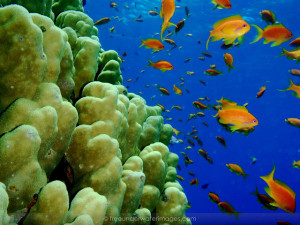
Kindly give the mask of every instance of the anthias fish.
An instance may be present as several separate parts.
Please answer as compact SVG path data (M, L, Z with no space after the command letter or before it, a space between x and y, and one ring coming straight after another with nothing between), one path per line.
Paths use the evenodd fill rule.
M159 69L163 72L167 71L168 70L172 70L173 68L172 64L164 60L160 60L154 63L155 62L151 62L148 58L149 64L146 66L150 67L154 67L155 69Z
M275 164L274 167L270 174L263 176L259 177L262 178L268 185L268 187L265 187L265 190L269 196L273 199L274 199L275 203L271 203L271 205L280 208L285 211L289 213L295 213L296 208L295 197L296 195L294 191L287 185L281 181L277 180L274 180Z
M267 43L273 42L271 46L272 47L277 46L289 40L293 37L292 33L281 24L275 24L267 26L263 31L260 27L256 26L258 25L253 25L257 30L257 35L254 41L250 42L253 43L254 43L258 41L262 38L265 38L264 43L265 44L269 44Z
M224 56L224 61L228 67L229 71L233 68L236 68L232 65L233 63L233 57L230 53L226 53L222 56Z
M262 10L260 13L260 14L262 18L266 23L271 24L269 23L274 24L276 22L275 15L271 10Z
M228 0L212 0L211 2L215 5L214 9L218 8L219 9L231 9L232 7L231 2Z
M244 171L239 165L235 164L229 164L231 163L227 164L226 163L227 168L232 172L236 173L238 175L242 175L244 180L246 180L244 179L248 176L250 176L244 172Z
M210 31L210 35L207 41L206 45L206 49L208 49L209 40L212 38L212 41L217 41L223 39L223 40L227 45L233 43L238 38L241 43L243 35L247 33L250 29L250 27L248 23L244 21L242 17L239 15L235 15L218 21L213 25L214 30Z
M170 26L172 25L177 26L174 24L169 22L173 15L175 11L175 1L173 0L162 0L161 4L161 8L160 15L163 19L163 21L161 29L161 39L163 39L163 34L166 29Z
M258 121L253 115L249 113L245 106L231 105L226 105L221 109L219 109L218 113L214 117L218 116L218 119L219 123L226 125L229 127L231 132L237 131L238 130L243 131L251 129L255 129L253 127L257 125L258 125Z
M158 51L164 49L164 46L159 40L155 39L149 38L150 39L142 40L141 39L142 43L139 47L146 46L146 48L151 49L153 49L153 51Z

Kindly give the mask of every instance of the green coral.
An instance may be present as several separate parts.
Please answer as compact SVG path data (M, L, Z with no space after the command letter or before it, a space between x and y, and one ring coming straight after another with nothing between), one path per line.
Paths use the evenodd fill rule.
M0 112L4 110L11 103L18 98L23 97L30 98L34 95L39 84L44 80L47 63L47 58L43 51L43 41L42 32L40 28L34 24L28 11L21 6L13 5L0 8L0 40L1 44L0 49L0 87L1 85L0 94Z
M108 50L110 51L101 52L99 56L98 61L99 66L98 71L100 71L99 75L97 79L99 81L107 83L116 84L114 85L122 84L123 80L121 73L120 66L122 61L121 60L118 55L118 53L112 50Z
M56 17L61 13L68 10L71 10L83 12L83 5L82 0L53 0L53 2L52 9Z
M41 142L37 129L29 125L22 125L7 133L1 137L0 144L0 160L1 162L0 167L1 171L0 178L1 182L6 183L7 191L9 196L10 202L8 210L11 213L26 207L31 201L33 195L39 192L40 188L47 184L47 178L45 173L38 162L38 153ZM22 152L18 150L22 148Z
M133 220L133 216L135 212L138 208L142 194L145 180L145 175L143 172L143 161L137 156L133 156L127 160L123 167L122 175L122 179L123 181L126 185L126 190L122 207L121 211L121 215L123 218L123 224L131 224L130 221Z
M38 200L34 206L30 210L30 212L26 218L23 224L26 225L31 225L33 224L38 225L42 225L46 224L49 225L53 225L62 224L66 214L68 212L69 202L68 191L67 193L66 187L63 182L58 181L54 181L44 186L38 196Z
M2 0L1 3L3 6L11 4L16 4L21 5L29 11L29 12L34 13L38 13L45 16L53 18L54 17L53 13L51 9L52 5L52 0Z
M92 19L87 15L81 12L72 10L68 10L61 13L57 17L55 22L56 26L61 27L59 28L71 27L76 32L78 37L82 37L85 36L90 37L93 35L97 36L98 32L98 29L93 25L94 23Z
M36 13L30 13L22 7L16 5L0 8L0 40L3 44L0 48L0 93L0 173L0 181L6 185L6 192L0 189L0 221L6 225L11 215L11 221L18 222L25 214L34 194L38 194L38 198L25 219L23 224L72 224L77 225L126 224L150 224L152 211L163 217L168 216L179 217L184 220L187 201L181 186L175 179L178 156L169 152L168 146L173 132L172 125L164 124L160 106L149 107L143 98L127 91L125 87L121 85L123 80L120 69L121 63L118 53L112 50L104 51L101 47L92 19L80 11L83 3L79 0L70 2L58 0L54 2L53 9L58 16L54 24L52 20ZM54 179L53 171L65 173L68 179L68 189L73 199L69 208L69 198L66 186L60 181L48 181ZM124 220L119 223L118 218Z
M7 214L7 210L9 202L9 199L7 194L5 190L6 188L4 184L0 182L0 224L3 225L17 225L14 223L10 223L10 218Z

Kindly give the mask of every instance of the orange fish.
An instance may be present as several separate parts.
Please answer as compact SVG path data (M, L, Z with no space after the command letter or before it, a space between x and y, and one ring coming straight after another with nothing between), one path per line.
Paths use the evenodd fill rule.
M180 133L182 132L177 130L178 129L173 128L173 132L174 132L176 136Z
M161 108L164 113L165 111L165 107L162 105L158 103L156 105L160 107Z
M217 205L220 201L219 197L216 193L210 192L209 193L209 200L210 198L213 203L217 203Z
M223 107L227 105L231 105L236 106L237 104L237 103L232 101L228 99L224 99L223 97L219 100L217 100L217 102L222 104Z
M182 90L179 88L174 84L173 89L175 93L175 94L180 95L182 95Z
M197 109L203 109L201 110L205 109L208 109L208 107L202 103L198 101L194 101L193 104Z
M201 149L199 149L198 152L202 157L206 158L208 155L208 154L205 150Z
M164 95L168 95L169 96L170 95L169 91L165 88L159 87L158 90Z
M98 26L108 23L111 19L108 17L104 17L106 18L103 18L99 20L94 23L94 26Z
M262 38L265 38L264 43L265 44L272 42L273 42L271 46L272 47L277 46L289 40L293 37L292 33L281 24L274 24L268 26L263 30L256 25L252 25L257 29L257 35L254 41L251 42L251 44L256 42Z
M232 6L229 0L213 0L211 1L215 6L213 10L217 8L220 9L231 9L232 7Z
M290 80L290 84L288 88L283 90L279 90L282 91L286 91L290 90L294 91L293 94L295 97L300 98L300 85L295 85L291 79Z
M296 48L300 47L300 38L299 37L289 43L290 46L293 47L298 47Z
M244 21L240 15L236 15L220 20L213 24L213 26L214 30L210 31L210 35L207 41L206 45L206 49L208 49L208 44L211 37L213 41L217 41L222 39L224 40L226 45L233 43L238 38L240 43L241 41L242 43L242 38L244 34L248 32L250 29L250 27L248 23Z
M286 55L288 59L298 60L297 61L296 63L299 63L300 61L300 50L299 48L291 50L292 51L287 51L287 50L283 48L282 47L283 51L279 56L281 56Z
M163 19L163 21L161 31L161 40L163 40L162 36L163 36L164 31L170 26L172 25L177 26L174 24L169 22L169 21L172 17L175 11L175 0L162 0L161 2L161 6L160 17L164 18Z
M181 109L183 108L177 105L173 105L171 109L175 108L179 110L183 110Z
M284 122L288 122L287 123L296 127L300 128L300 119L296 118L289 118L284 120L286 121Z
M250 193L252 194L256 196L257 196L257 202L258 202L264 205L262 208L265 209L273 210L277 210L277 207L275 207L269 204L276 202L273 199L267 195L263 194L261 194L258 192L258 188L256 186L256 191L254 193Z
M265 187L265 190L272 199L274 199L275 203L271 203L271 205L280 208L285 211L289 213L295 213L296 208L295 197L296 195L294 191L284 183L282 181L276 180L273 179L274 174L275 170L275 164L274 167L270 174L265 176L261 176L260 178L262 178L268 185L268 187Z
M218 119L219 123L228 126L231 132L238 131L247 131L255 129L253 127L257 125L258 125L258 121L253 115L249 113L245 106L241 106L235 105L237 106L231 105L226 105L221 109L219 109L218 113L213 117L219 117Z
M198 179L197 178L195 179L191 181L190 180L190 185L198 185Z
M236 212L235 210L228 202L224 201L225 202L219 202L218 205L219 209L224 213L224 212L229 215L234 215L238 221L238 214L240 214L240 212Z
M155 69L159 69L163 72L167 71L168 70L172 70L173 68L172 64L164 60L160 60L154 63L152 62L148 59L149 63L147 66L150 67L154 67Z
M176 178L181 181L184 181L184 178L182 176L178 175L176 175Z
M244 171L239 165L235 164L226 164L227 168L230 168L228 169L232 172L234 172L238 175L242 175L244 180L245 180L246 176L250 176L247 174L246 175Z
M296 161L294 159L292 166L292 167L300 169L300 160Z
M273 24L277 22L275 18L275 14L270 10L262 10L260 13L261 16L264 21L269 24L269 23Z
M217 141L222 145L225 147L226 147L226 142L224 138L220 136L216 136Z
M141 40L142 42L142 43L139 47L146 45L145 46L147 47L145 48L151 49L152 47L153 51L159 51L165 48L164 47L164 46L159 40L155 39L149 38L145 40Z
M216 76L223 73L221 72L223 71L219 71L215 69L207 69L204 73L211 76Z
M230 53L226 53L222 56L224 56L224 61L229 68L229 72L232 68L236 68L232 65L233 63L233 57Z
M266 89L266 86L263 86L259 89L261 90L257 93L256 98L260 98L264 93Z

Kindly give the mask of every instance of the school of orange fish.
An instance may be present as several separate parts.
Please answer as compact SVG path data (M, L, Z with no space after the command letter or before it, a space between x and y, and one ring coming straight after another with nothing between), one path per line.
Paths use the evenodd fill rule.
M291 40L293 37L292 33L279 22L277 22L273 12L269 10L262 10L260 13L261 17L268 25L263 29L254 24L250 26L240 15L235 15L219 20L212 25L213 29L209 32L206 44L208 50L209 42L222 41L221 48L226 49L243 44L244 36L251 28L251 26L257 30L257 34L251 44L263 39L265 44L272 42L271 47L278 46L287 41ZM194 114L189 114L187 121L205 116L203 110L211 108L218 111L214 116L219 124L229 132L237 132L247 135L255 130L253 128L259 124L258 120L248 111L247 104L239 105L233 101L222 97L215 105L205 105L202 101L210 99L205 97L192 102L193 106L200 111ZM155 11L149 11L149 15L162 17L162 22L160 35L160 39L149 38L142 40L140 47L144 46L148 49L152 49L153 53L164 50L164 42L176 47L176 42L169 37L174 33L177 34L184 26L190 16L189 9L185 6L186 19L180 21L176 24L170 22L176 9L175 0L162 0L159 14L157 6ZM254 194L265 209L273 210L279 208L289 213L295 213L296 209L295 200L296 194L289 186L281 181L274 179L275 165L270 174L261 177L269 186L264 188L267 194L260 194L257 189ZM209 197L213 203L216 203L221 211L237 218L239 213L227 201L221 201L217 193L209 192ZM289 45L296 48L290 51L283 48L280 56L285 56L289 59L300 61L300 36L289 43ZM148 59L148 66L165 72L173 69L173 65L169 62L165 60L161 60L154 62ZM199 146L203 147L202 141L197 135L198 131L194 129L185 135L191 137L187 139L189 146L184 149L187 150L195 146L194 140ZM238 164L225 164L229 170L240 176L245 180L248 175L244 171ZM214 5L213 10L218 9L231 9L232 6L229 0L211 0ZM300 98L300 85L296 85L290 78L290 86L280 91L292 91L295 97ZM225 53L223 57L229 72L233 69L238 69L233 66L233 56L229 53ZM204 73L210 76L217 76L223 73L217 70L215 65L211 65ZM181 96L183 93L180 87L184 85L184 78L180 78L182 82L178 85L174 84L173 89L174 93ZM198 152L208 163L213 164L213 159L210 158L205 150L199 148ZM286 123L300 128L300 119L296 118L287 118ZM171 140L177 143L183 143L183 139L176 139L181 132L173 127L174 135ZM189 157L186 152L181 152L185 165L194 163ZM106 17L95 22L94 26L99 26L108 23L111 19ZM261 98L266 90L266 82L256 94L257 98ZM160 86L156 86L162 95L170 95L169 90ZM217 136L216 140L226 148L226 142L223 137ZM292 69L288 71L295 76L300 76L300 70L296 69ZM199 60L203 60L207 57L211 57L211 53L203 52ZM300 160L293 162L292 166L296 168L300 168ZM190 185L198 185L198 179L196 178L190 181ZM173 25L175 30L169 33L164 37L165 30L170 30ZM179 105L173 105L172 109L183 110ZM163 105L156 103L165 112L169 112ZM186 180L181 176L177 174L177 180L182 181ZM114 8L118 7L116 3L111 2L110 7ZM194 71L187 71L185 75L193 75ZM277 224L290 224L279 220ZM143 22L140 16L134 21ZM204 184L201 188L206 189L209 184ZM256 158L252 157L252 164L255 164ZM184 63L190 62L191 58L187 58ZM188 172L191 176L195 177L194 172ZM204 85L206 85L205 81L199 80ZM193 34L185 34L189 37ZM202 124L208 126L207 122ZM114 27L110 28L111 33ZM168 121L173 118L167 118ZM132 79L127 80L129 83ZM122 56L126 56L125 52Z

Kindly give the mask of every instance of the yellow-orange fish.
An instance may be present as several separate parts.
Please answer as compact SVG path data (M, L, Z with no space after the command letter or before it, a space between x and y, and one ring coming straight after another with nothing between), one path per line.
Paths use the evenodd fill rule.
M229 0L213 0L211 1L215 6L213 10L217 8L220 9L231 9L232 7L232 6Z
M173 89L175 93L175 94L180 95L182 95L182 90L179 88L174 84Z
M152 47L153 51L159 51L165 48L164 47L164 46L159 40L155 39L149 38L145 40L141 40L142 42L142 43L139 47L146 45L145 46L147 47L145 48L151 49Z
M150 67L154 67L155 69L159 69L163 72L167 71L168 70L172 70L173 68L172 64L164 60L160 60L154 63L152 62L148 59L149 63L147 66Z
M244 34L248 32L250 29L250 27L248 23L244 21L240 15L236 15L220 20L213 24L213 26L214 30L210 31L210 35L208 39L206 45L207 50L208 48L208 44L211 37L213 41L217 41L222 39L224 40L226 45L233 43L238 38L239 42L242 42L242 38Z
M300 128L300 119L296 118L288 118L284 120L286 121L284 122L286 122L291 125L296 127Z
M224 201L223 202L219 202L218 205L219 208L222 212L227 214L231 216L231 214L232 216L233 214L238 221L238 215L242 212L239 212L235 211L235 210L228 202Z
M233 56L229 53L225 53L224 56L224 61L229 68L229 72L232 68L236 68L232 65L233 63Z
M265 190L270 197L275 200L275 203L271 203L271 205L280 208L285 211L289 213L294 213L296 208L295 198L296 194L295 193L291 188L281 181L272 179L274 175L275 169L275 164L274 167L270 174L265 176L261 176L260 178L261 178L267 183L269 187L265 187Z
M253 127L257 125L258 125L258 121L253 115L249 113L245 106L231 105L226 105L221 109L219 109L218 113L213 117L219 117L218 120L220 124L226 125L229 127L231 132L238 131L247 131L255 129Z
M256 42L260 40L261 38L265 38L264 43L265 44L272 42L273 42L271 46L271 47L280 45L281 44L289 40L293 37L292 33L281 24L275 24L267 26L263 31L260 27L259 27L256 25L251 25L254 26L257 30L257 36L256 36L254 41L251 42L251 44Z
M239 165L235 164L226 164L227 168L232 172L234 172L238 175L240 175L238 176L242 175L244 180L245 180L246 177L250 175L246 174L245 173L244 171Z
M297 61L298 64L300 61L300 50L299 48L291 50L292 51L287 51L287 50L283 48L282 47L283 51L279 56L281 56L286 55L288 59L298 60Z
M169 22L169 21L172 17L175 11L175 0L162 0L161 3L161 8L160 15L163 19L163 21L161 31L161 40L163 39L162 37L164 32L168 27L172 25L177 26L174 24Z
M282 91L287 91L291 90L294 91L293 94L295 97L300 98L300 86L299 84L297 85L296 86L290 78L290 84L288 88L283 90L279 90Z
M223 97L219 100L217 100L217 102L222 104L223 107L227 105L231 105L236 106L237 104L237 103L232 101L228 99L224 99Z
M174 132L176 136L180 133L182 132L177 130L178 129L173 128L173 132Z

